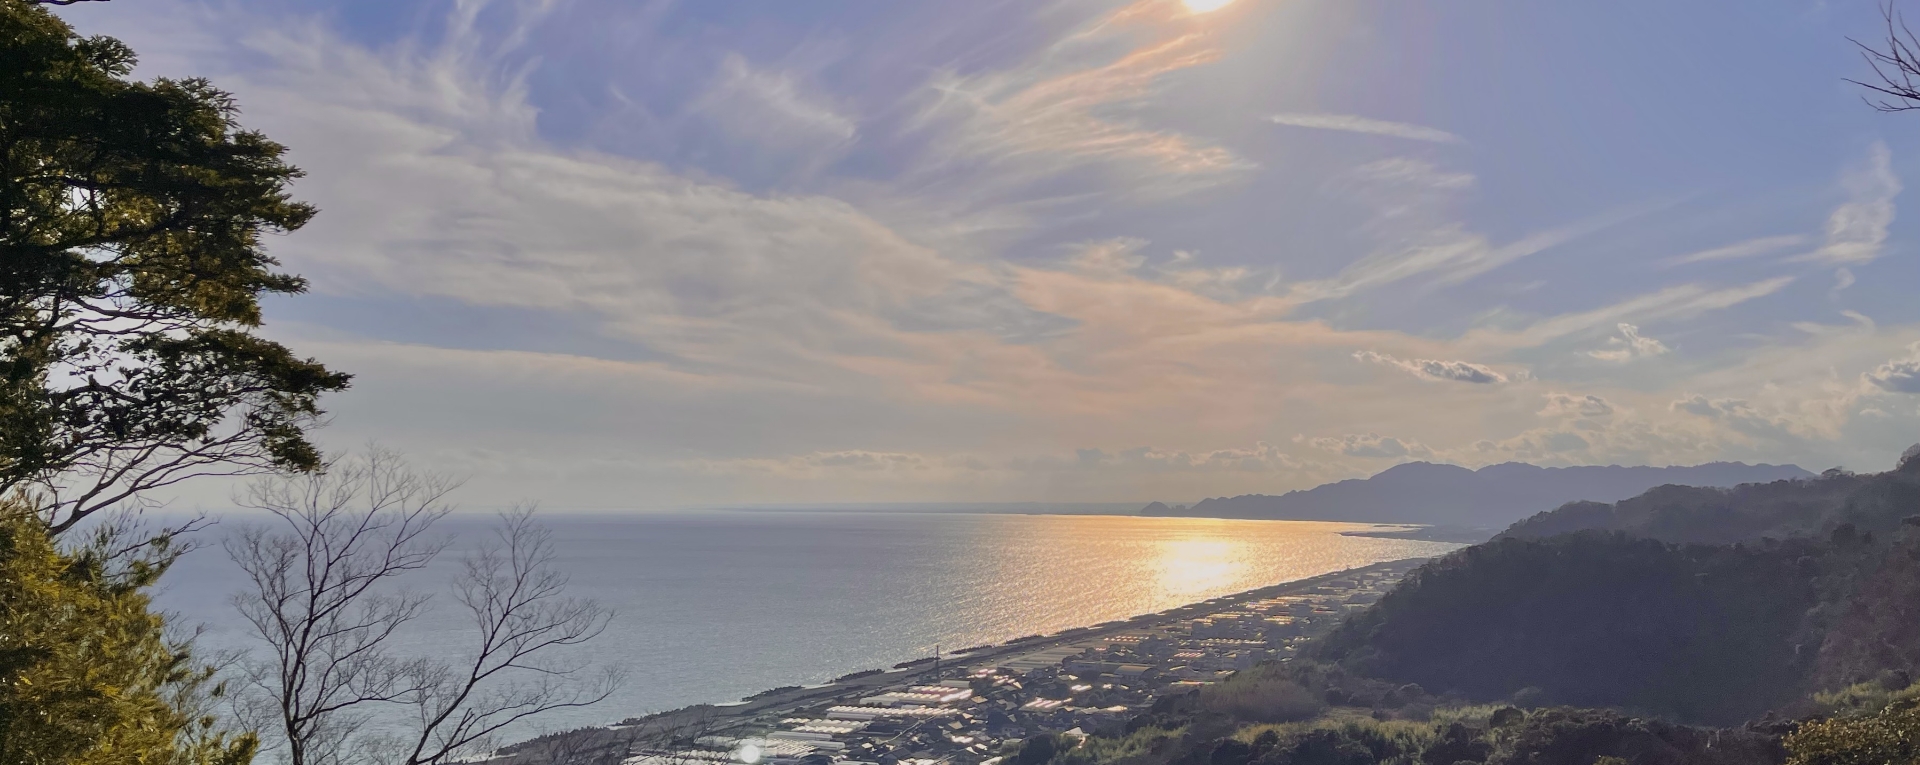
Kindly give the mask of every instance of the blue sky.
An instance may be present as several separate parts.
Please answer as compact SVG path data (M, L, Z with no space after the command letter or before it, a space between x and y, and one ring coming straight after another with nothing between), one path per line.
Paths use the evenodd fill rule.
M83 32L119 35L143 53L142 76L206 75L238 94L245 121L290 146L320 218L272 248L314 291L269 305L269 333L358 376L322 437L334 449L377 439L431 468L468 476L478 502L534 497L563 508L854 501L1144 501L1302 488L1407 461L1678 464L1730 459L1881 470L1920 435L1920 303L1902 180L1915 168L1920 117L1875 113L1845 79L1870 75L1847 38L1875 39L1881 19L1870 2L1428 3L1237 0L1203 13L1180 0L681 2L570 0L125 2L62 9Z

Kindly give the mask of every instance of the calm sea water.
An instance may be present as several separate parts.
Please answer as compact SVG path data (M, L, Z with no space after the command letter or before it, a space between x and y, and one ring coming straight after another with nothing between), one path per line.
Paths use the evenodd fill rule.
M728 702L774 686L818 683L838 675L930 655L936 644L953 649L1127 617L1254 588L1383 561L1437 555L1457 545L1340 535L1364 527L1350 524L1100 516L791 512L703 512L546 517L576 595L594 598L618 610L610 630L592 648L595 659L623 664L631 671L627 685L607 704L543 722L548 729L610 723L626 717L703 702ZM170 574L160 605L210 629L203 641L216 646L245 645L245 632L226 601L237 582L233 566L217 547L195 552ZM436 653L457 652L467 635L453 599L440 596L433 612L408 630L406 649ZM431 592L451 574L460 549L458 542L433 569L421 572L412 587ZM484 533L487 519L451 518L440 528L464 542Z

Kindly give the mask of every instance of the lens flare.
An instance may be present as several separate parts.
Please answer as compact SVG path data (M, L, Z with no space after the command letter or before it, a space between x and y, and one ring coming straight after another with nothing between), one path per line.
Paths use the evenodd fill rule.
M1193 13L1205 13L1220 9L1234 2L1234 0L1183 0L1186 7Z

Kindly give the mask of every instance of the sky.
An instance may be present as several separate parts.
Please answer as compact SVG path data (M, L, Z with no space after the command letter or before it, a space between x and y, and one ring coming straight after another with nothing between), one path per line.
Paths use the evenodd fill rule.
M1920 169L1920 114L1879 114L1848 81L1872 75L1850 41L1884 33L1875 4L1795 0L1409 3L1366 0L976 0L970 2L666 0L122 0L60 9L82 33L119 36L141 53L140 78L204 76L236 94L244 123L283 143L307 174L293 190L322 214L268 248L312 290L268 303L265 333L356 377L318 439L336 453L377 441L426 468L466 478L466 502L601 508L854 502L1169 501L1310 487L1408 462L1667 465L1733 460L1884 470L1920 435L1920 229L1901 211L1905 181ZM219 506L227 487L202 483L174 501Z

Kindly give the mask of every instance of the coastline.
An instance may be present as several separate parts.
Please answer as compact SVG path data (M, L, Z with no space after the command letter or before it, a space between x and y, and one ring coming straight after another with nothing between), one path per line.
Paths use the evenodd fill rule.
M945 673L1001 667L1032 655L1054 653L1065 647L1135 631L1160 628L1222 612L1247 603L1275 598L1304 596L1335 582L1373 576L1401 576L1432 557L1415 557L1377 563L1265 586L1154 612L1040 635L1026 636L994 644L964 648L950 654L907 661L888 669L873 669L851 672L825 684L768 689L735 702L699 704L625 719L610 727L581 729L561 736L590 736L677 737L690 730L708 736L748 727L805 707L868 695L886 687L913 685ZM522 742L499 750L510 757L534 742ZM1349 532L1362 535L1387 532Z
M1344 536L1452 543L1470 545L1487 542L1500 533L1501 529L1443 525L1409 525L1398 529L1339 532Z

